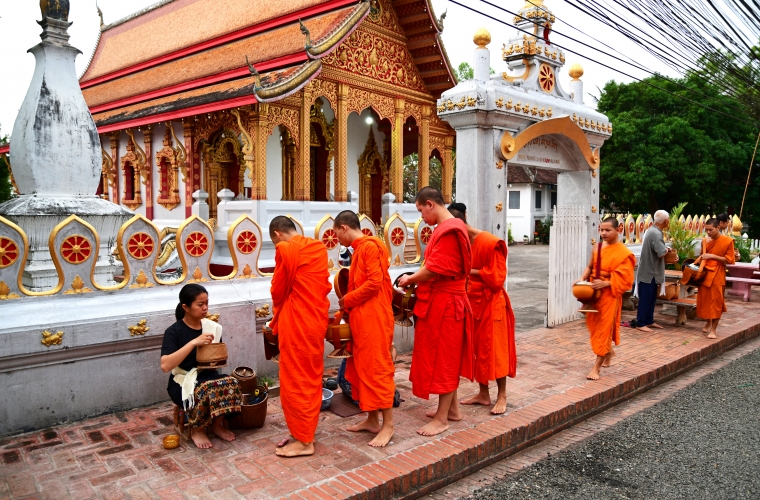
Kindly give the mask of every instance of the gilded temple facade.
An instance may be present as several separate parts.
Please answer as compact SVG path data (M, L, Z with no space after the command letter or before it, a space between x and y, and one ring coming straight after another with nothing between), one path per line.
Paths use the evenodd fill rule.
M436 100L457 82L441 42L442 20L434 16L429 0L298 0L290 2L258 2L228 0L221 6L212 0L169 0L102 28L99 43L79 83L98 127L102 145L102 178L97 194L141 214L161 228L176 227L193 213L194 192L207 192L209 217L216 220L220 201L267 200L267 210L252 209L251 214L262 225L278 213L277 202L345 203L380 224L382 196L388 192L403 202L403 158L415 153L422 159L438 158L443 196L452 199L454 132L436 113ZM429 161L420 161L416 177L419 188L430 183Z

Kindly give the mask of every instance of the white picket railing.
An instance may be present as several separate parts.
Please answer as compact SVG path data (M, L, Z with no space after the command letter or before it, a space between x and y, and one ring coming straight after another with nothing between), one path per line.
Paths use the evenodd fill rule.
M582 206L561 206L554 208L553 224L550 230L548 308L547 323L549 327L579 319L583 316L578 311L580 304L571 293L573 283L582 275L586 262L586 255L584 249L588 241L586 218Z

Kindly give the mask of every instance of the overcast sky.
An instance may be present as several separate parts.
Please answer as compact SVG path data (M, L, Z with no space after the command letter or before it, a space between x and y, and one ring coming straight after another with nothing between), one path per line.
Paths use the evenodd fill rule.
M35 22L40 19L39 2L31 0L0 0L0 41L4 71L0 104L0 127L3 134L10 134L16 115L26 93L34 68L34 57L26 51L39 42L40 26ZM514 28L483 17L446 0L432 0L437 16L448 10L443 37L445 46L454 67L464 61L471 62L473 48L472 37L476 29L482 26L488 29L492 35L491 52L492 67L498 72L505 71L506 65L500 58L500 47L517 32ZM598 43L570 28L568 24L580 29L653 70L675 77L676 73L637 47L620 34L583 14L562 0L546 0L545 4L557 17L556 30L602 48ZM83 72L96 44L100 25L95 0L72 0L69 20L74 22L69 31L71 36L70 43L82 51L76 62L78 75ZM630 81L630 79L580 56L567 53L566 67L577 61L584 67L585 92L598 96L598 90L609 80ZM154 3L152 0L98 0L106 23L113 22ZM600 60L640 78L647 76L644 72L631 68L554 33L550 41L578 51L586 57ZM510 23L513 16L499 11L477 0L464 0L461 2ZM514 12L523 5L524 0L493 0ZM569 79L566 68L558 79L566 90ZM593 106L595 102L586 94L586 103ZM181 25L166 29L183 29ZM219 7L223 7L223 0L219 0Z

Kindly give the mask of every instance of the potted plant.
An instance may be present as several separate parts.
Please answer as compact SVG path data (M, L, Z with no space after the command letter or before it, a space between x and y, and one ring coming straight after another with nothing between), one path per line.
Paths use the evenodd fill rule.
M669 227L667 231L671 246L676 252L678 256L678 261L674 265L676 270L681 270L681 263L686 259L694 257L694 243L696 239L695 235L680 223L679 219L687 203L684 202L679 204L671 210Z
M508 245L512 245L514 243L514 239L512 233L512 227L510 222L508 225L507 241Z
M528 235L524 235L523 240L523 244L529 244L530 241Z

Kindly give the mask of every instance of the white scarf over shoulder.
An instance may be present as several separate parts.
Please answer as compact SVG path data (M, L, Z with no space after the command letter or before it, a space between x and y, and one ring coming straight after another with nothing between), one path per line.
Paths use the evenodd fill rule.
M194 407L194 392L198 371L196 367L186 372L178 366L171 371L174 381L182 387L182 397L184 409L187 410ZM219 343L222 333L222 326L215 322L204 318L201 322L203 334L210 333L214 335L213 343Z

